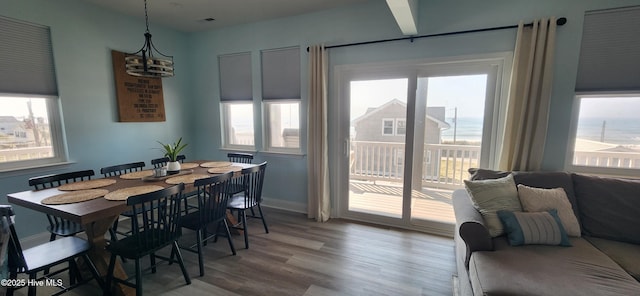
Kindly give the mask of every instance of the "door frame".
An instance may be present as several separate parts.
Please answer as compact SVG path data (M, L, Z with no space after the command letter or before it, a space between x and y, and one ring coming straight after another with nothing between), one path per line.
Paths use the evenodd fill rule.
M335 65L332 72L333 76L330 93L334 99L329 109L329 122L336 122L338 127L329 133L329 146L332 153L329 162L331 181L332 217L342 218L423 231L442 235L453 236L453 226L436 222L431 225L414 225L411 220L411 178L403 178L403 213L401 219L348 211L349 181L349 163L350 89L349 85L351 80L364 80L408 78L408 83L404 175L412 176L413 166L409 160L413 158L415 119L416 90L418 77L436 70L440 73L460 73L459 69L472 67L491 66L495 68L495 81L487 81L488 86L495 86L493 99L488 97L485 103L485 113L489 110L493 115L490 121L485 119L483 130L483 144L481 158L481 167L491 168L495 167L502 137L506 108L506 100L508 93L508 84L512 58L512 52L499 52L490 54L463 56L358 64Z

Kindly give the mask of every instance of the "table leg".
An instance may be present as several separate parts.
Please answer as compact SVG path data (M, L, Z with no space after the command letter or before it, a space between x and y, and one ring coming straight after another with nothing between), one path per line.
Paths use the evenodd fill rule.
M92 248L89 254L98 271L101 275L106 276L107 274L110 257L110 253L105 248L107 242L105 238L105 235L118 217L118 216L107 218L84 226L88 241L92 244ZM115 288L115 295L135 295L135 289L118 283ZM114 272L114 276L123 279L129 278L126 273L119 260L116 260Z

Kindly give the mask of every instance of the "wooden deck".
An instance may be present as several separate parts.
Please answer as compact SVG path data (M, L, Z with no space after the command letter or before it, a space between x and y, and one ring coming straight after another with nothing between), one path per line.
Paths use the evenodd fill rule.
M401 218L402 202L402 184L387 182L355 181L350 181L349 211L354 211L368 213L397 218ZM437 189L429 188L423 188L420 190L412 190L412 211L411 216L413 220L428 220L437 222L454 224L455 222L451 199L452 190Z

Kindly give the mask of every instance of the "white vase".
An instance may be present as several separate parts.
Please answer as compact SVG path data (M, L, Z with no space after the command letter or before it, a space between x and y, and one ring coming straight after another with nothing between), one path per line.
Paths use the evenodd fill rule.
M167 172L170 173L175 173L179 172L181 168L180 163L181 162L175 161L171 162L168 162L167 165Z

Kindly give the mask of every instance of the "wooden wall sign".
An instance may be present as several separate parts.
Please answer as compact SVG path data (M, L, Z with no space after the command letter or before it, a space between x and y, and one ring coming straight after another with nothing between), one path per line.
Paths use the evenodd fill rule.
M157 122L166 120L165 116L163 96L162 82L161 78L138 77L127 74L125 70L125 53L112 50L112 58L119 116L119 122Z

